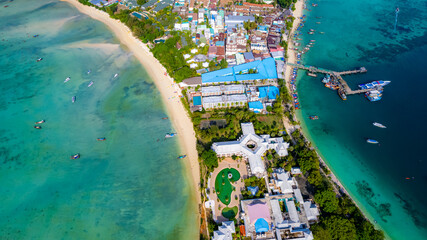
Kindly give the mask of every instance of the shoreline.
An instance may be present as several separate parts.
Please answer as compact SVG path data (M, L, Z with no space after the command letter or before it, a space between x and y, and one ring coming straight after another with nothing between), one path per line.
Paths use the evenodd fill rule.
M332 183L339 187L338 191L341 191L347 195L359 209L363 216L370 221L374 226L383 231L386 239L391 239L387 234L369 213L366 209L361 207L362 204L355 200L356 198L351 195L337 177L325 160L319 149L317 147L311 136L303 119L302 114L302 109L298 112L294 109L294 117L299 124L298 126L293 126L287 119L285 126L286 131L290 133L298 129L299 129L306 142L311 143L318 157L320 162L323 166L327 168L330 173L326 176ZM302 17L304 8L305 0L298 0L295 6L296 10L293 12L295 19L293 23L292 29L289 35L287 52L288 56L287 62L295 63L296 59L293 41L291 41L293 34L299 25L301 21L300 17ZM290 95L291 94L290 90L290 83L291 77L292 67L286 65L285 82Z
M192 122L185 108L181 102L180 97L181 90L171 77L163 75L167 71L156 58L152 54L146 44L134 37L130 29L118 20L111 18L107 13L90 6L86 6L75 0L59 0L73 6L80 12L90 17L103 23L110 29L123 45L127 47L140 62L156 86L162 97L163 102L170 120L174 128L178 134L180 148L187 156L184 160L186 174L185 178L190 182L191 198L196 200L195 213L200 216L198 207L201 202L200 194L197 192L200 185L200 174L198 158L198 154L196 148L196 138Z

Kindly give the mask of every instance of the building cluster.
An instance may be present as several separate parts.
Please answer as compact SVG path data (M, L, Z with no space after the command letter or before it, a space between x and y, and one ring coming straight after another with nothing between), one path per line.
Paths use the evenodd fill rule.
M274 150L281 157L287 156L289 144L285 142L282 137L273 138L268 135L257 135L254 130L252 123L241 123L243 135L235 141L221 142L213 143L212 148L219 157L241 156L248 162L249 168L248 176L264 177L267 183L268 192L264 198L245 200L240 200L240 215L236 217L244 221L239 227L240 235L254 239L274 239L313 240L313 235L310 229L310 224L317 222L320 213L315 203L310 199L304 199L303 195L294 176L302 173L299 168L293 168L288 172L281 168L273 169L272 174L267 174L264 163L262 159L267 150ZM236 232L233 222L225 221L213 235L212 240L227 239L232 239L232 234ZM255 195L258 188L247 188Z
M198 47L209 47L204 59L197 53L184 55L190 68L196 69L202 76L198 79L189 79L180 84L181 87L189 87L202 86L197 91L187 90L191 111L227 107L248 107L251 111L266 113L267 107L272 105L278 94L277 87L277 78L284 78L285 62L285 50L280 45L282 38L287 36L286 21L293 12L280 10L269 4L273 1L264 1L265 4L257 4L245 2L225 1L216 1L176 0L173 6L173 11L179 14L180 20L174 24L174 29L180 31L188 31ZM219 88L227 84L240 85L240 93L230 93L230 91L213 91L219 94L205 94L215 88L207 85L214 85ZM209 71L210 63L218 64L222 61L227 61L228 68L215 71ZM264 95L258 88L271 86ZM265 84L266 79L269 83Z

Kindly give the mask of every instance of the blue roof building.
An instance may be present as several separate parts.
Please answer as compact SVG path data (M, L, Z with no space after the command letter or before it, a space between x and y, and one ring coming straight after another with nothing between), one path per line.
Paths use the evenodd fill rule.
M264 109L263 105L260 101L257 101L253 102L249 102L248 104L249 110L254 112L256 113L260 113Z
M270 100L276 100L276 97L281 94L279 94L279 89L275 86L263 86L265 87L260 87L258 88L259 94L259 98L264 99L264 98L268 98Z
M202 84L212 84L230 82L235 82L255 80L264 79L273 79L277 78L277 74L275 62L273 58L267 58L265 59L242 64L227 68L202 74ZM254 73L249 73L250 68L251 69L255 70Z

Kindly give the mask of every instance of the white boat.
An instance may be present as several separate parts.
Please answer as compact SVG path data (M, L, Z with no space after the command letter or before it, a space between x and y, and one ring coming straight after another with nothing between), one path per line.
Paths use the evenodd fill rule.
M117 78L119 74L117 72L114 76L114 78Z
M373 125L380 128L385 128L387 127L382 124L377 122L374 122Z
M69 77L67 77L64 81L65 84L67 82L72 79Z
M367 141L366 139L367 143L374 144L378 144L380 143L376 140L372 139L367 139Z
M374 81L370 83L364 84L360 84L359 87L361 89L373 89L379 87L383 87L389 84L392 81L385 81L381 80L379 81Z
M167 133L165 136L165 138L171 138L176 136L178 134L176 133Z
M76 100L76 96L73 96L72 98L72 102L73 104Z
M91 87L94 83L92 80L88 85L88 87Z
M87 73L88 74L92 73L91 72L90 68Z

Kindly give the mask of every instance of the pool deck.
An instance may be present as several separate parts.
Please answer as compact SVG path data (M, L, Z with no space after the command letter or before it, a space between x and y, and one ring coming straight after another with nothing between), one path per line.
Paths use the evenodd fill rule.
M212 173L208 188L210 189L209 198L215 202L215 206L213 210L215 213L216 219L213 219L219 223L229 220L222 216L222 210L226 207L233 208L231 207L237 206L238 208L237 217L240 213L240 209L239 200L242 199L241 191L245 189L244 183L243 179L247 178L248 173L247 172L247 166L245 161L237 159L236 161L231 158L226 158L221 161L216 169ZM217 194L213 191L215 188L215 181L218 174L222 170L229 168L234 168L239 171L240 175L240 180L230 184L235 187L235 191L233 191L230 198L231 200L229 205L227 206L221 202L218 198ZM238 200L235 199L236 194L238 196ZM220 210L218 210L218 206L222 206Z

